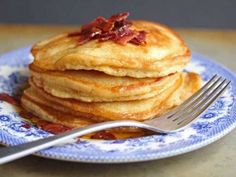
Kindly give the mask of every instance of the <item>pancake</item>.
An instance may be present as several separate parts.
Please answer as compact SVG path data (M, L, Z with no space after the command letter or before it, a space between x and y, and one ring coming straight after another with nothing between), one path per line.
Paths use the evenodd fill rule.
M180 104L199 89L201 85L201 80L200 76L194 73L181 73L181 78L177 79L175 84L173 86L154 97L148 99L131 101L121 102L117 102L87 103L83 102L73 99L64 99L56 97L46 93L41 89L36 86L32 83L31 87L24 92L23 99L26 97L31 100L39 104L47 106L59 111L64 112L64 115L68 113L74 115L87 118L92 119L96 121L121 120L133 120L142 121L153 118L157 115L159 115Z
M37 117L44 120L55 123L58 123L71 128L76 127L78 128L83 127L94 124L95 123L97 123L91 119L88 119L76 116L73 115L68 113L66 114L57 110L53 109L49 107L35 102L24 96L23 96L21 100L22 105L26 110L30 112Z
M116 77L105 74L103 72L93 71L80 70L76 71L46 71L39 68L31 64L29 67L32 81L38 87L42 89L46 92L54 96L62 98L72 98L86 102L93 102L122 101L137 100L149 98L157 95L174 85L176 79L180 77L180 73L171 74L171 75L159 78L144 78L140 79L128 77Z
M101 71L109 75L118 76L128 76L137 78L154 77L159 77L166 76L172 73L181 72L188 62L190 58L190 52L182 40L175 32L163 25L156 23L144 21L133 21L132 28L136 30L144 30L147 32L146 43L145 45L135 45L128 43L125 45L121 45L109 40L104 42L99 42L96 40L92 40L82 45L78 45L78 37L68 37L68 33L62 34L52 38L45 40L34 45L31 51L34 58L33 64L41 69L62 71L69 70L94 70Z
M75 116L71 114L65 114L65 113L35 102L30 99L27 97L23 96L22 99L22 105L25 110L30 112L34 115L31 115L30 119L34 119L36 124L38 120L45 120L54 123L60 124L69 128L80 128L88 126L97 123L97 122L90 119L87 119L79 116ZM149 131L134 127L117 127L119 128L115 128L107 130L105 131L111 133L116 136L115 137L120 139L125 138L138 137L146 135L150 133ZM94 134L89 134L84 136L84 138L89 138Z

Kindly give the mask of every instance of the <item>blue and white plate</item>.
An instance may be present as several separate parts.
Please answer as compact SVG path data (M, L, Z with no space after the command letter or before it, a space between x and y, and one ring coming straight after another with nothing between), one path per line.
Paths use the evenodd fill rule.
M165 135L155 135L132 139L107 141L103 140L82 140L79 142L54 147L35 153L37 155L49 158L72 161L81 162L106 163L116 163L142 161L164 158L181 154L201 148L219 139L231 131L236 125L236 104L235 100L236 90L236 79L234 75L226 69L219 65L204 57L194 53L191 62L185 70L199 73L205 81L216 73L232 81L231 86L215 104L209 108L207 112L200 117L197 121L190 126L178 132ZM50 136L52 135L32 125L29 129L23 127L25 121L21 118L15 108L5 102L0 101L0 139L1 143L10 146L19 144ZM0 56L0 92L5 92L17 97L20 89L27 82L28 76L28 71L27 66L31 61L29 54L30 47L17 50Z

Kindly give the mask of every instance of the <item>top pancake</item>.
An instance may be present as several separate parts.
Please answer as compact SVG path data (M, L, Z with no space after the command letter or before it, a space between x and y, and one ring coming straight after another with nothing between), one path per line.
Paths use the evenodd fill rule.
M174 32L168 28L160 24L144 21L133 21L133 25L132 28L138 30L144 30L148 33L146 39L147 44L141 45L136 45L128 43L123 46L112 41L99 42L96 40L92 40L82 45L78 45L78 37L68 37L67 33L59 35L38 43L34 45L31 51L34 58L34 65L42 69L49 70L56 70L60 71L67 70L94 70L101 71L114 76L129 76L138 78L151 77L158 77L165 76L172 73L181 72L190 59L190 52L180 37Z

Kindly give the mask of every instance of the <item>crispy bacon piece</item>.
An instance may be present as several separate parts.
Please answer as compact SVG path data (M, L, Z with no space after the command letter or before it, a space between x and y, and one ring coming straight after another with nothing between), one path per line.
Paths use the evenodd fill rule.
M23 127L27 129L28 129L32 126L30 124L26 123L25 123L20 127Z
M37 118L31 113L22 108L22 109L19 113L20 116L28 120L29 120L34 123L38 121L40 119Z
M129 12L125 12L117 14L116 14L109 17L108 20L111 21L117 22L122 21L127 19L129 15Z
M76 32L69 33L67 37L79 37L78 40L78 45L81 45L89 41L94 39L98 39L99 42L107 41L108 40L112 40L117 43L120 44L124 45L129 42L130 43L137 45L141 45L146 43L145 38L146 40L146 34L148 34L144 31L140 31L129 29L132 25L131 21L126 20L129 15L128 11L123 13L121 13L114 15L113 15L107 19L103 17L98 17L94 20L89 23L82 26L80 31Z
M82 32L90 31L91 28L96 27L101 29L102 26L106 23L107 23L107 20L103 17L100 16L98 17L94 20L87 24L83 25L82 24L81 31L82 35L84 33Z
M54 123L44 120L42 120L31 113L23 109L22 110L19 114L23 117L29 120L33 123L36 124L37 127L54 134L57 134L62 133L66 131L72 129L70 128L60 124ZM22 125L22 127L26 128L30 128L30 125L26 123L27 124Z
M14 98L8 94L6 93L0 93L0 100L4 101L10 103L8 104L17 105L15 106L19 105L19 102Z
M102 132L98 132L91 136L92 139L98 139L109 140L113 140L117 139L113 134L105 131L100 131Z
M98 39L99 42L110 40L117 38L115 37L117 36L115 32L106 32L108 33L101 34L99 38Z
M132 22L127 20L122 20L124 21L115 22L114 24L114 28L117 29L121 28L124 27L122 28L127 27L128 28L132 26Z
M129 42L137 45L146 44L145 37L146 39L146 34L148 34L144 31L139 31L138 35L134 37L134 38L129 41Z
M29 120L39 128L43 130L47 131L51 133L56 134L62 133L68 131L73 129L71 128L58 123L48 122L50 121L43 120L35 116L31 113L23 109L22 110L19 114L23 117ZM92 139L96 139L111 140L117 139L113 134L105 131L100 131L102 132L98 132L91 136ZM28 129L32 126L30 124L26 123L21 126L27 129ZM77 141L78 143L80 140L78 136Z
M41 120L39 120L36 124L37 127L42 129L51 133L56 134L62 133L66 131L71 130L71 128L69 128L60 124L55 123L51 123L47 121Z

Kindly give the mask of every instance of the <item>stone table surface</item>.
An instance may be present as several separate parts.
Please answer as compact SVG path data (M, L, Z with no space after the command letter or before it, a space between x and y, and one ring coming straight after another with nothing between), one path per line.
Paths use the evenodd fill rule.
M0 177L74 177L78 176L85 177L116 177L120 176L125 177L203 177L223 177L227 176L231 177L236 176L236 129L229 134L216 142L201 149L182 155L165 159L146 162L122 164L89 164L68 162L53 160L32 156L26 157L16 161L0 166ZM192 50L215 60L236 72L236 30L219 30L197 29L177 29L177 30ZM21 47L30 45L40 40L58 33L71 30L77 27L69 26L51 26L19 25L8 25L0 24L0 54Z

